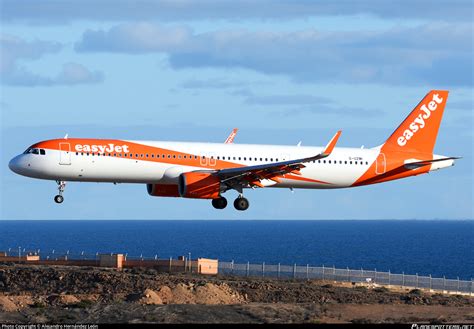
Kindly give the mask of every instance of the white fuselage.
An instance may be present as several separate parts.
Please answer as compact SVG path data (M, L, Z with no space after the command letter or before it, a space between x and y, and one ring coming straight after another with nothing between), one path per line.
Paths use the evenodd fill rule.
M321 152L323 147L235 144L173 142L146 141L122 141L125 143L129 142L163 150L169 150L189 155L185 158L181 155L170 154L165 151L144 153L135 153L132 148L133 157L115 153L108 153L78 152L72 147L69 152L65 151L47 149L44 155L36 154L22 154L12 160L14 171L26 176L43 179L66 181L102 182L160 184L176 184L180 174L184 172L219 169L219 162L231 163L237 166L249 166L309 157ZM305 163L306 167L301 170L301 176L291 175L293 178L284 178L278 183L272 181L266 182L266 186L271 187L320 188L339 188L351 186L358 178L362 176L375 161L379 153L379 149L342 148L335 148L331 155L323 160ZM191 166L189 159L192 155L198 159Z

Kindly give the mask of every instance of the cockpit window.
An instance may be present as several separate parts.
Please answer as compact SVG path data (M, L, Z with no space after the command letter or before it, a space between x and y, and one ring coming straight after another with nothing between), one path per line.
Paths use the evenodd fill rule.
M29 148L22 154L32 154L41 155L45 155L46 153L44 149Z

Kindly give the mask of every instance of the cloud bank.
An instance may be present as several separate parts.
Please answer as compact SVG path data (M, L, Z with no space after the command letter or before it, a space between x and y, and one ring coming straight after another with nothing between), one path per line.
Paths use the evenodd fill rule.
M204 33L196 33L188 27L165 27L152 23L129 23L116 25L108 30L87 30L74 48L79 52L109 52L135 54L154 53L164 53L168 55L170 65L175 69L207 67L244 68L267 74L285 75L299 82L351 83L372 83L397 85L472 86L472 28L470 24L428 24L411 28L401 27L383 31L342 31L332 32L309 29L291 32L250 31L246 30L222 30Z
M101 82L103 79L103 74L98 71L91 71L82 65L75 63L67 63L63 65L62 69L56 77L49 77L36 74L26 68L21 64L25 61L37 60L48 54L58 53L63 47L60 43L45 41L39 41L37 40L29 42L17 37L10 35L2 34L0 37L0 47L1 51L0 62L0 82L5 85L16 86L24 86L28 87L39 86L70 85Z
M200 20L222 19L230 20L267 19L281 20L296 19L303 19L311 17L332 16L370 15L386 19L404 19L450 21L456 22L461 21L468 22L472 20L473 2L468 0L443 1L439 0L426 1L422 0L371 0L362 1L304 0L238 0L125 0L84 0L80 1L68 0L2 0L1 21L12 22L24 22L50 24L63 24L77 20L108 21L141 21L146 20L167 21Z

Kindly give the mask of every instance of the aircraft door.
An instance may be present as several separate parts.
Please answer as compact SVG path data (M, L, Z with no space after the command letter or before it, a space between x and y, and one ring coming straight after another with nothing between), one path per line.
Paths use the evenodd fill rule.
M59 144L60 150L60 155L59 164L62 165L70 165L71 163L71 156L70 143L61 143Z
M380 153L377 158L376 161L376 174L381 175L379 174L384 174L386 170L386 160L385 155L384 153Z

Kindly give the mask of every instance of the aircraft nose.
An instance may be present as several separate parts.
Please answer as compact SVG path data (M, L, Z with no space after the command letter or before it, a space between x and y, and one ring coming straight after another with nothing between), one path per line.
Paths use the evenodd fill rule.
M21 170L20 159L21 155L19 155L10 160L9 165L10 170L18 174L21 174Z

